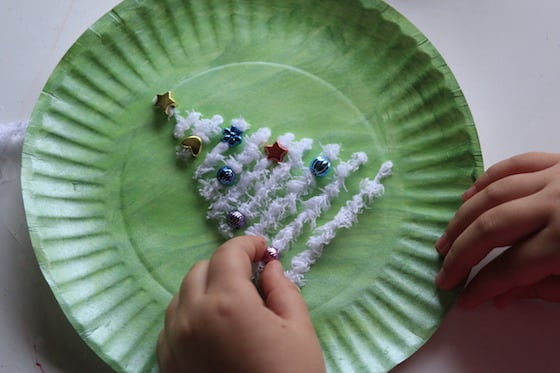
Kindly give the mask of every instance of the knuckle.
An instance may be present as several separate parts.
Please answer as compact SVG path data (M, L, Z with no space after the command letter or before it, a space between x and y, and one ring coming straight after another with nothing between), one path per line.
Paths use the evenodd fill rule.
M223 297L219 297L215 303L214 312L215 317L219 320L228 320L232 318L233 318L234 313L234 309L232 306L231 302Z
M488 184L488 181L492 179L491 178L494 172L493 173L492 167L483 172L479 177L478 175L478 177L474 183L475 186L480 189L484 187L484 185Z
M180 315L174 320L173 327L174 331L175 331L179 341L183 341L192 337L196 333L196 329L193 325L189 320L189 318L185 315Z
M173 335L175 339L182 340L192 335L193 331L192 326L189 319L191 313L188 313L177 309L178 305L178 300L176 295L167 308L165 313L164 324L164 329Z
M222 294L215 298L210 308L212 311L209 316L220 322L222 321L227 322L231 321L237 317L238 309L236 305L239 301L234 297L227 294Z
M479 235L483 237L487 235L495 232L499 226L500 219L493 210L489 210L478 217L474 224L474 228L478 233Z
M496 182L487 186L483 191L485 197L488 202L493 205L497 204L501 202L502 202L504 191L504 186L500 184L502 183Z
M560 202L560 179L559 175L553 175L553 180L546 185L545 188L547 192L548 196L554 204L559 204Z

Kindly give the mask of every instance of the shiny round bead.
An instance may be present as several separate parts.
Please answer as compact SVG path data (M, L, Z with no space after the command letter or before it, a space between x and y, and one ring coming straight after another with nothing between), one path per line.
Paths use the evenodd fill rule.
M219 183L225 186L230 186L234 184L236 177L236 175L232 168L228 166L224 166L218 170L217 175L217 179Z
M317 157L311 162L310 166L310 170L312 174L319 177L327 175L329 173L331 166L331 162L326 158L322 156L318 156L320 157Z
M231 147L241 144L242 140L243 132L237 127L232 125L228 128L224 128L222 132L223 133L222 142L229 143L227 144Z
M265 252L263 259L262 259L264 263L267 263L273 260L278 260L279 258L279 250L273 247L268 247Z
M228 214L228 224L231 228L236 230L242 228L246 223L246 217L240 211L236 210L232 211Z

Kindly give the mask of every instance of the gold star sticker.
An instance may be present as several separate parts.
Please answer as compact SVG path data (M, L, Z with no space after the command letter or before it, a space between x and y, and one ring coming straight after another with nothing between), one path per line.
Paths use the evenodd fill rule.
M172 93L173 92L169 91L162 94L157 94L154 101L154 105L164 110L164 111L168 116L172 114L170 114L170 110L174 109L177 105L176 106L176 102L172 96Z
M276 141L274 144L265 146L265 151L267 155L267 159L272 160L278 162L283 162L283 160L285 156L288 152L288 150Z

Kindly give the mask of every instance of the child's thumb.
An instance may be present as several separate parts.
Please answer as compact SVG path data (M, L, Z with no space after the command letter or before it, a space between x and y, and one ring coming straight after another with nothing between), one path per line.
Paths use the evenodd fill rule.
M309 320L309 314L305 303L297 286L285 277L280 261L274 260L266 265L261 275L261 287L266 306L272 311L284 319L301 319Z

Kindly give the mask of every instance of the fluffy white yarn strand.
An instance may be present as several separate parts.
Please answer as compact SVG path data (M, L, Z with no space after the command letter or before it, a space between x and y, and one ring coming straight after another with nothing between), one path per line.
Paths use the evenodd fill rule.
M304 274L309 271L312 265L319 259L323 252L324 247L329 244L336 235L336 231L340 228L350 228L353 224L357 222L358 216L372 203L374 199L380 196L384 193L384 187L380 181L391 174L393 166L392 162L388 161L382 165L374 180L364 179L360 182L360 192L352 197L338 212L332 220L315 229L306 244L307 249L293 257L291 263L291 268L284 273L290 280L300 287L305 286Z
M260 216L260 220L249 227L244 233L251 235L266 235L266 231L269 227L278 225L286 216L295 214L297 201L299 196L309 191L309 187L314 184L314 180L309 173L299 176L294 174L304 169L302 158L304 153L311 149L313 143L311 139L303 139L295 142L293 134L287 134L279 137L278 142L289 149L287 161L279 164L272 171L266 182L255 186L253 198L242 204L239 210L252 221ZM279 193L282 189L285 193Z
M243 168L256 162L252 170L245 171L234 186L226 187L222 187L215 179L200 181L203 187L199 192L204 198L211 202L207 214L207 218L214 219L219 221L219 227L224 236L231 237L234 233L225 220L228 213L236 208L239 204L241 200L246 199L248 193L252 191L255 185L264 182L268 175L268 171L271 161L262 157L262 146L269 140L271 133L269 128L261 128L251 135L245 138L243 151L234 156L222 160L224 165L226 164L234 170L237 174L241 174Z
M211 118L202 118L202 114L195 111L187 112L187 116L183 117L175 111L176 123L173 134L175 138L180 139L184 137L186 132L192 129L191 135L199 136L204 143L208 143L211 137L219 133L224 120L222 116L218 115L215 115Z
M198 180L207 173L216 171L215 167L219 164L224 162L226 158L224 154L229 148L228 144L224 142L220 142L209 152L200 166L196 170L192 179ZM194 119L188 119L184 120L190 124L184 125L180 128L194 128L192 134L195 135L200 136L203 141L206 137L201 136L210 136L220 132L220 126L223 122L223 118L216 114L209 122L195 121L200 118L200 113L192 112L188 114L190 117L193 113L198 114L193 116ZM249 124L242 118L238 118L231 121L232 125L236 125L241 131L245 131L249 128ZM199 130L198 134L195 130Z
M335 169L335 179L323 188L322 193L303 201L303 210L293 221L278 232L272 242L272 246L282 252L288 249L292 242L301 235L304 226L307 224L314 228L316 221L321 214L330 208L330 201L337 196L338 196L346 178L353 172L357 170L360 166L367 162L367 157L365 153L359 152L353 154L350 160L345 162L340 162Z

